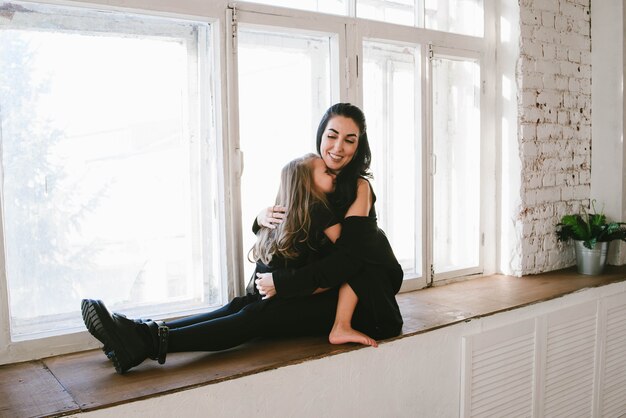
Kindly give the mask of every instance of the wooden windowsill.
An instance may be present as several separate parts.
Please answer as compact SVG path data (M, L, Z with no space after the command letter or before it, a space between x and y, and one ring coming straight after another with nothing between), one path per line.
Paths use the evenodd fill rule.
M113 367L99 349L0 367L0 416L57 416L88 411L228 380L314 359L363 348L356 345L332 346L324 337L259 340L227 351L216 353L179 353L169 355L164 367L148 360L124 375L115 374ZM404 338L471 319L486 316L559 297L582 289L601 286L626 280L626 266L608 268L603 276L586 276L577 274L574 268L519 278L509 276L497 275L401 294L398 299L404 319L403 334L393 339Z

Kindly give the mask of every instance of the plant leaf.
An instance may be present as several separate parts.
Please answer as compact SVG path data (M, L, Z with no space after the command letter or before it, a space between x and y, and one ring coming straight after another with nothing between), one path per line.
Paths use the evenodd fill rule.
M601 214L593 214L589 215L589 224L592 226L601 226L606 224L606 217L604 214L600 213Z
M567 227L567 231L570 235L569 238L580 240L587 240L590 236L590 231L587 224L584 220L580 215L567 215L562 218L561 223Z
M583 244L586 248L591 249L593 249L595 246L597 242L596 238L595 237L588 240L585 240Z

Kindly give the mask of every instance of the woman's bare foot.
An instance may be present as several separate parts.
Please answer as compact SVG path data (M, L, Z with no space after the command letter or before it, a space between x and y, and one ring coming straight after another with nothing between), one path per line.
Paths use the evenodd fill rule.
M343 344L352 342L374 347L377 347L378 345L376 341L368 336L354 329L349 326L343 326L335 323L329 335L329 342L332 344Z

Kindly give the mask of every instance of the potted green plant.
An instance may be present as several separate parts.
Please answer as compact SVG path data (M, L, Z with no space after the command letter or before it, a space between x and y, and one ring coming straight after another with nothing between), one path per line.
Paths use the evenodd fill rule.
M565 215L557 225L557 236L559 241L565 242L571 239L575 241L576 256L578 272L582 274L594 275L601 274L605 266L610 242L618 239L626 242L626 223L622 222L608 222L604 213L590 213L586 212L582 214ZM595 212L595 200L592 204L593 211Z

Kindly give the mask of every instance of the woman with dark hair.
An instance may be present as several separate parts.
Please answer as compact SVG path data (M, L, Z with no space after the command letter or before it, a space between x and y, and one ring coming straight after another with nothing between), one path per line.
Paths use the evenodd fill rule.
M329 335L329 340L334 343L353 342L376 345L367 335L377 339L393 337L401 333L402 319L395 298L402 281L402 271L383 232L376 226L375 198L368 181L371 156L363 112L357 107L343 102L330 107L320 122L317 137L317 150L328 170L336 175L335 192L328 195L329 206L337 220L341 220L341 235L333 245L324 245L309 253L305 263L284 263L283 268L258 269L257 292L236 298L218 310L165 323L128 319L122 315L109 313L102 301L85 299L82 304L83 318L89 331L104 344L103 350L113 359L118 373L123 373L150 357L164 364L166 353L192 351L219 351L239 345L256 337L318 335ZM255 220L253 232L263 235L261 228L276 229L290 215L278 200L277 205L262 212ZM334 222L328 221L324 225L331 226Z
M401 331L402 319L395 297L402 283L403 272L395 257L384 232L377 227L375 204L376 197L367 179L371 177L370 171L371 155L364 114L359 108L348 103L339 103L330 107L321 119L317 132L316 142L317 150L327 167L337 175L335 190L328 198L337 218L343 219L341 236L335 244L335 251L329 257L299 269L279 269L271 273L258 274L257 287L262 294L277 295L283 298L308 295L320 288L334 288L340 286L337 313L328 341L337 344L352 342L367 344L368 335L378 340L396 335ZM273 216L265 220L262 212L255 223L254 231L260 223L269 227L280 223L281 216Z

